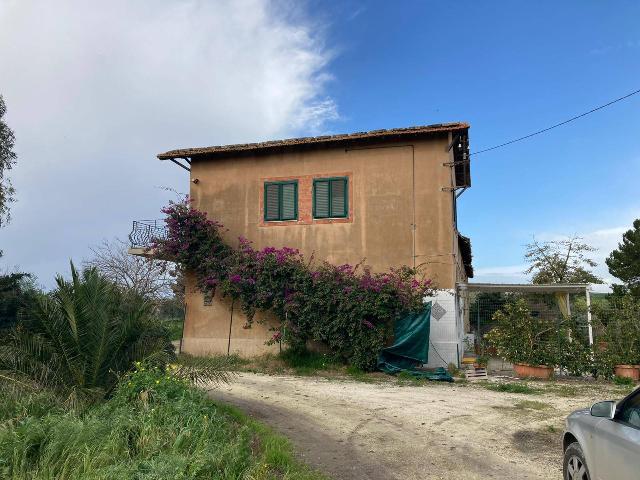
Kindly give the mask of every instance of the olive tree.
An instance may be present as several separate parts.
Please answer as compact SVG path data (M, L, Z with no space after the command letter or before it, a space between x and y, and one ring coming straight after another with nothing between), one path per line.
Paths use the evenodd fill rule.
M581 237L573 236L565 239L542 242L535 240L526 246L525 259L530 266L524 272L528 274L533 274L532 283L536 284L585 283L602 284L603 280L594 274L591 269L598 265L590 258L589 253L594 252L595 248L583 242Z

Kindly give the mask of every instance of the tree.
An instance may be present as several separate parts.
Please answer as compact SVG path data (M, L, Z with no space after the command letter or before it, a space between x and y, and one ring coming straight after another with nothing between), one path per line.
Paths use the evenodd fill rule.
M168 333L153 317L150 303L142 298L119 288L100 275L96 269L90 267L80 274L71 263L71 280L56 277L57 288L49 295L39 294L35 306L15 328L0 338L0 369L5 379L9 378L16 382L29 382L40 388L49 388L73 406L101 398L115 387L119 374L129 370L137 360L162 366L175 357Z
M33 278L30 274L18 272L19 273L9 273L0 275L0 329L14 326L17 322L20 314L23 309L27 309L33 306L38 291Z
M6 106L3 97L0 95L0 227L4 226L10 221L10 204L15 201L15 190L7 176L7 171L11 169L15 165L17 156L13 150L15 141L15 137L13 132L3 120L6 110Z
M624 285L614 285L614 291L623 292L627 291L636 297L640 297L640 219L636 219L633 223L633 228L624 233L622 238L622 242L618 244L618 248L612 252L606 260L609 271L613 276L623 281Z
M566 239L544 242L534 241L526 246L525 259L529 265L524 273L533 274L532 283L537 284L552 283L550 284L567 283L575 284L580 283L593 283L600 284L604 281L591 272L591 268L598 266L587 254L596 250L596 249L582 242L582 238L575 236Z
M171 296L175 282L171 275L171 264L165 261L128 254L128 244L117 238L110 242L105 240L99 245L90 249L94 256L85 262L86 266L96 268L101 274L112 282L145 298L155 300Z

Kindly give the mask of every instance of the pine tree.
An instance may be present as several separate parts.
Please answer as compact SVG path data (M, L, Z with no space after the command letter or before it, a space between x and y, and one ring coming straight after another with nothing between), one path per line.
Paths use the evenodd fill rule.
M606 260L610 274L623 281L624 285L614 285L614 291L621 292L629 292L635 296L640 297L640 219L636 219L633 223L633 228L623 234L622 242L618 244L618 248L612 252Z

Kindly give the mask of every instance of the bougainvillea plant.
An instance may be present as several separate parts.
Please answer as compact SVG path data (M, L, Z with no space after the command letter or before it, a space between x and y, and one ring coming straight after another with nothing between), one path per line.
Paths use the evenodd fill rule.
M246 327L250 327L257 311L271 312L280 321L270 342L283 342L294 348L302 348L310 339L324 343L337 355L352 365L368 370L374 369L378 352L383 348L391 333L394 321L407 314L419 312L424 307L424 297L432 292L430 281L419 277L416 269L401 267L385 273L375 273L363 265L334 265L305 258L297 249L268 247L258 250L245 238L239 238L237 246L230 245L223 237L224 227L193 207L187 200L171 204L162 210L166 215L167 236L163 239L157 239L152 246L157 256L180 264L183 269L194 273L200 290L206 294L219 293L238 301L248 320Z

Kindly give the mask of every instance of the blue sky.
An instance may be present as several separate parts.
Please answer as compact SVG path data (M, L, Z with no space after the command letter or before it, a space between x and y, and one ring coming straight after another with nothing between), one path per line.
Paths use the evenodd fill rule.
M158 218L160 207L172 196L160 187L188 190L185 172L154 160L155 153L175 147L235 143L309 134L346 132L453 121L469 121L472 152L535 131L640 88L640 1L562 1L515 2L353 1L268 2L264 0L223 0L216 2L153 0L103 2L89 6L80 0L0 2L0 56L9 68L0 69L0 90L8 106L7 121L16 132L19 163L11 175L18 192L11 225L0 231L1 269L33 271L48 286L56 272L66 272L69 259L80 262L100 240L126 236L133 218ZM534 235L543 240L578 233L600 249L595 258L601 262L640 212L637 182L640 172L640 95L552 132L472 158L472 187L460 198L460 230L472 239L477 281L522 281L523 247Z
M341 120L332 125L335 130L358 130L462 120L471 123L470 139L473 152L540 129L640 88L640 3L583 1L543 2L423 2L378 2L335 5L327 15L334 19L328 38L338 53L330 66L334 79L328 89L341 110ZM524 245L534 236L547 240L560 235L580 234L603 250L608 249L640 214L638 183L640 169L640 95L538 137L472 158L472 188L462 195L460 205L460 229L472 238L478 280L519 280ZM325 2L318 2L313 7L325 11Z

